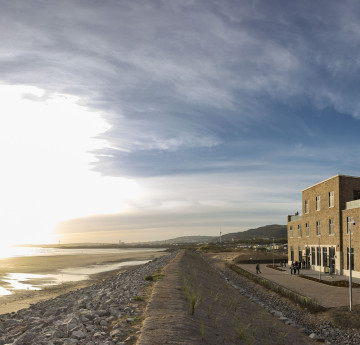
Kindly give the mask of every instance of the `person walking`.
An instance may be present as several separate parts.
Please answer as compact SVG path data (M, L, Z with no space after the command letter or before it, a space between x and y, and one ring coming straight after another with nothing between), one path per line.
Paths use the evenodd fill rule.
M258 264L257 262L256 269L256 273L258 273L256 274L261 273L260 268L259 262Z

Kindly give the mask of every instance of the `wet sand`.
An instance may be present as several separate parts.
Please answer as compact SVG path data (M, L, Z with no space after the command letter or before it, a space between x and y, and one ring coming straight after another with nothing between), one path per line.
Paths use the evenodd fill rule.
M119 263L129 261L136 261L151 260L164 254L164 252L154 251L148 251L144 252L131 252L115 254L86 254L47 256L23 257L17 257L0 260L0 280L8 273L52 274L58 270L76 267L82 267L99 264ZM54 298L59 295L87 286L91 285L102 279L125 270L129 267L125 267L117 270L93 274L86 280L75 282L69 282L58 285L46 286L41 290L37 291L21 290L16 290L10 295L4 296L0 296L0 315L29 307L30 305L46 299Z

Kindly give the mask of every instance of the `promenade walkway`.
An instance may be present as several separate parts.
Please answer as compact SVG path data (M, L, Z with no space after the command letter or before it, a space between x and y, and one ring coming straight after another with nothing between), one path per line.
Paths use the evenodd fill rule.
M282 286L308 297L315 301L320 305L326 308L349 306L350 301L349 294L349 288L331 286L307 279L299 277L298 275L291 275L289 266L282 268L286 271L280 271L266 267L263 263L260 267L261 272L259 275ZM348 280L348 276L339 276L335 275L331 276L328 274L321 273L321 280ZM360 288L352 288L352 305L360 304ZM300 274L319 278L319 273L320 272L308 269L301 269ZM238 266L252 273L256 274L256 264L238 264ZM353 282L360 283L360 278L353 278Z

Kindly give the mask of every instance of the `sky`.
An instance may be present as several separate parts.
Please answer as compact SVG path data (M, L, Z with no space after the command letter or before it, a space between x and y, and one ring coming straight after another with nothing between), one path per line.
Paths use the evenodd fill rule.
M356 1L292 1L136 0L0 0L0 192L0 229L3 243L112 242L138 242L192 235L215 235L246 230L269 224L286 224L286 216L301 210L301 190L337 174L360 176L359 146L360 112L360 3Z

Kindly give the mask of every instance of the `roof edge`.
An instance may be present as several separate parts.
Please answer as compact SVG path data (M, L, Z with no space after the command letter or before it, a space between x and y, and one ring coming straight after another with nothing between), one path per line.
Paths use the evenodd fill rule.
M337 174L337 175L331 177L317 183L306 188L302 190L302 192L306 190L314 187L320 184L328 181L337 177L342 177L353 178L360 179L360 177L356 176L352 176L348 175Z

